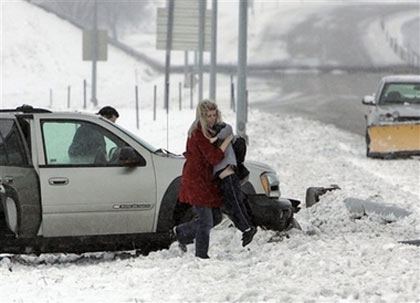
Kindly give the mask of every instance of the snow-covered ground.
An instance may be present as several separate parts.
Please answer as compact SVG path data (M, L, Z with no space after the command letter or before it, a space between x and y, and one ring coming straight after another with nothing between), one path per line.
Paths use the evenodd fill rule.
M420 302L420 247L397 243L401 240L420 239L420 165L418 159L381 161L366 158L364 138L321 123L293 116L271 114L251 110L249 114L248 133L250 140L247 158L269 164L276 170L280 179L282 195L304 201L306 188L310 186L326 186L337 183L342 190L326 193L319 203L310 208L303 207L296 217L303 230L291 230L287 236L259 229L252 243L245 249L241 247L240 233L226 221L213 230L211 236L210 261L194 258L194 245L189 245L187 254L182 254L175 244L168 250L154 252L147 256L129 256L134 252L114 253L25 255L14 256L0 255L0 302L258 302ZM49 105L48 89L61 87L65 90L70 81L77 82L90 74L89 63L79 63L80 33L69 24L19 1L2 2L2 90L0 107L13 107L24 102L39 106ZM187 130L194 117L194 111L188 108L189 100L186 92L182 111L178 110L175 96L169 115L169 138L166 137L167 121L164 110L160 109L154 122L150 103L141 103L140 131L135 128L135 114L130 101L135 67L145 86L163 82L162 76L148 72L148 68L111 48L112 65L100 64L104 85L101 89L101 105L114 104L122 115L117 123L133 131L153 145L163 147L177 153L184 152ZM347 210L343 201L347 196L400 206L413 213L408 217L388 223L377 215L356 219ZM221 97L218 101L227 122L235 124L235 117L228 107L228 97ZM54 100L53 109L63 110L67 106L64 94ZM71 110L80 109L81 99L72 103ZM144 100L150 100L151 93L146 93ZM39 38L47 36L48 40L41 43ZM226 84L221 86L222 92L228 89ZM305 15L311 14L308 6ZM97 109L87 108L91 113Z
M0 263L2 301L7 302L100 302L235 301L306 302L419 302L419 247L399 244L399 240L420 239L419 213L419 160L400 160L386 161L366 159L364 152L365 145L362 137L344 132L334 127L296 117L274 115L252 111L249 124L250 145L248 159L269 163L279 174L283 196L304 200L305 189L309 186L325 186L336 183L342 190L328 193L312 208L304 208L295 216L304 229L289 231L289 238L259 229L253 242L245 249L241 247L240 232L223 224L213 230L211 235L210 260L204 261L194 257L194 245L189 245L187 254L182 254L175 243L169 250L154 252L147 256L130 257L121 253L99 253L79 255L51 254L3 258ZM364 217L360 220L354 219L347 210L343 201L346 197L370 198L375 201L393 204L411 211L413 215L389 224L377 216ZM192 121L194 113L190 109L171 113L169 148L177 153L183 151L188 124ZM165 115L161 110L158 114L159 121L153 122L150 110L138 133L154 145L166 147ZM122 110L120 124L135 130L134 112ZM225 120L234 121L233 114L225 108Z

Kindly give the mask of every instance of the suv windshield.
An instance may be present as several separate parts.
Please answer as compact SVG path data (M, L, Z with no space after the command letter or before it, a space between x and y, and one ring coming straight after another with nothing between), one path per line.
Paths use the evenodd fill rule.
M110 123L112 123L112 125L116 127L123 132L139 143L151 152L155 153L158 149L153 146L139 137L128 130L122 127L117 124L110 122L105 119L103 120L106 121Z
M383 90L382 94L380 98L379 104L385 105L400 104L420 104L420 83L388 83Z

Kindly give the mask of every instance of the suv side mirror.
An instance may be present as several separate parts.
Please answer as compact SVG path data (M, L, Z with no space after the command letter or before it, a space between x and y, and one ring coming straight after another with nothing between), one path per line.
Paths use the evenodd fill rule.
M128 146L125 146L121 148L121 149L119 157L120 163L124 164L127 166L145 166L146 162L144 158L135 151L132 147Z
M362 100L362 104L367 105L375 105L375 102L374 97L369 95L370 96L365 96Z

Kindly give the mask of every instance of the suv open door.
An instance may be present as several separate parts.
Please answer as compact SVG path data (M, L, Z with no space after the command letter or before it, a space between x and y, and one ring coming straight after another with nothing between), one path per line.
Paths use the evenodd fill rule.
M36 132L38 137L37 142L42 142L43 148L38 147L39 152L38 156L41 192L43 197L42 204L43 236L47 237L122 234L152 232L156 209L156 182L152 159L149 151L136 145L135 141L121 132L109 122L94 117L81 119L79 115L53 118L47 115L38 115L34 120ZM104 146L94 151L102 155L91 155L88 146L92 143L93 137L88 137L81 142L80 153L71 153L72 147L80 132L94 132L102 138ZM143 161L134 167L120 162L118 156L118 151L127 146L131 146Z

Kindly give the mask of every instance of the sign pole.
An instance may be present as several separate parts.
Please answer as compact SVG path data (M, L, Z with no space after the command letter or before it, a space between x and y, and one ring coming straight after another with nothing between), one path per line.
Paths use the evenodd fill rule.
M201 102L203 98L203 55L205 39L204 33L205 25L205 18L206 0L199 0L199 40L198 55L199 75L199 79L198 102Z
M216 59L217 55L217 0L212 0L212 20L211 51L211 57L210 78L210 99L214 100L215 102L216 98L216 69L217 63Z
M91 101L95 107L98 105L96 94L96 83L97 63L97 12L97 0L94 1L93 23L93 39L92 44L93 42L92 53L92 90Z
M173 19L174 5L174 1L172 0L167 0L168 10L167 36L166 39L166 53L165 76L165 85L164 102L166 111L168 114L169 104L169 95L170 73L170 61L171 57L172 41Z
M246 138L246 95L247 87L246 89L247 69L247 13L248 5L247 0L239 0L239 30L238 39L239 37L238 46L238 61L237 84L237 103L236 126L236 130L237 134Z
M184 51L184 83L187 83L188 79L188 70L189 68L188 63L189 65L188 61L189 61L188 55L188 51Z
M167 34L166 41L166 53L165 76L165 90L164 95L165 101L165 105L167 116L167 149L169 149L169 99L170 77L170 64L172 44L173 17L174 13L174 0L167 0L168 12Z

